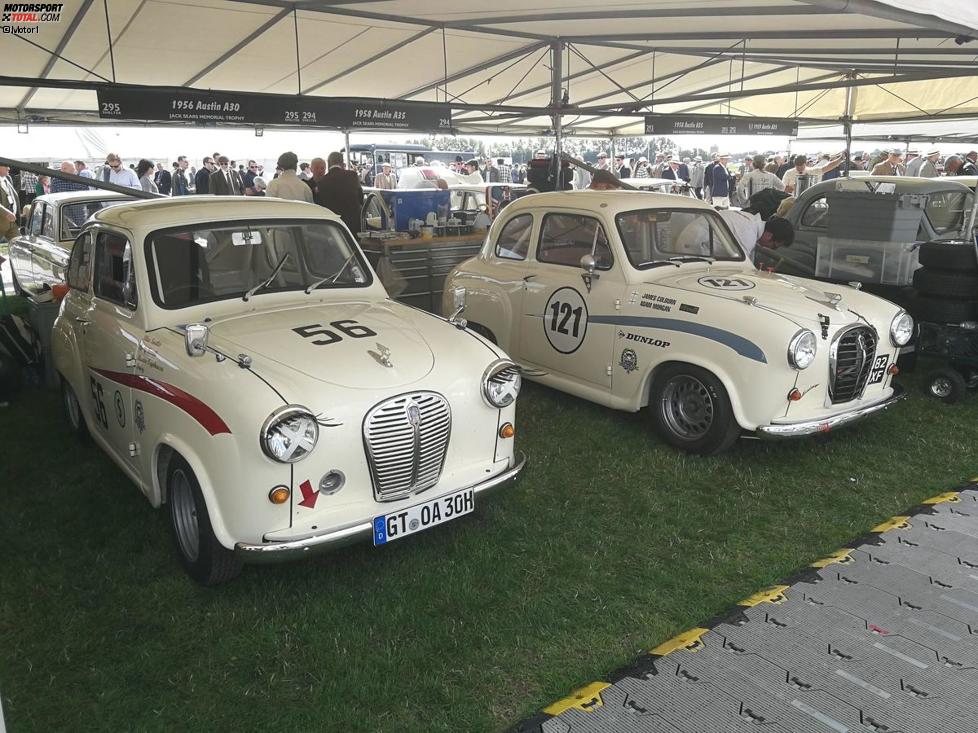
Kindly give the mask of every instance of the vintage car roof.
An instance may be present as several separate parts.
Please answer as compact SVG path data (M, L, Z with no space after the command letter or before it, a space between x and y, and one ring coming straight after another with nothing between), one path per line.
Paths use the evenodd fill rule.
M93 189L44 194L37 197L33 200L55 204L62 204L83 201L126 199L126 195L110 191Z
M701 209L707 211L716 211L711 205L697 199L670 194L653 192L620 190L614 191L601 191L586 190L540 193L521 197L508 205L505 210L509 214L520 210L552 207L557 208L579 208L608 211L612 213L634 210L638 208L679 209Z
M849 179L842 177L821 182L805 190L801 195L807 195L811 190L826 191L836 190L839 185L848 181L863 184L876 182L895 183L897 192L911 194L924 194L955 189L963 185L952 177L924 178L920 177L870 175L866 176L860 176Z
M654 178L625 178L620 181L636 187L645 186L682 185L688 185L686 181L674 179Z
M93 217L94 221L131 229L136 227L153 229L212 221L271 218L315 218L339 221L341 217L318 205L269 197L205 196L187 196L165 199L143 200L116 206L97 212Z

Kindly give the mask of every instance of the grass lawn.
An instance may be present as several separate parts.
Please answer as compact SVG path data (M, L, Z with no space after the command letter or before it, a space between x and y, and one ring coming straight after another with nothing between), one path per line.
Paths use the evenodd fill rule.
M784 445L742 440L728 455L707 459L685 457L657 443L643 416L615 412L530 384L521 399L518 442L531 461L520 486L477 505L475 515L379 550L365 544L291 565L247 569L232 585L206 591L182 574L162 513L154 512L104 454L70 436L54 393L27 392L0 414L0 533L6 545L0 579L0 691L10 733L64 731L497 731L676 633L729 608L733 603L831 551L891 515L978 473L974 447L978 398L949 407L916 394L891 412L839 434Z

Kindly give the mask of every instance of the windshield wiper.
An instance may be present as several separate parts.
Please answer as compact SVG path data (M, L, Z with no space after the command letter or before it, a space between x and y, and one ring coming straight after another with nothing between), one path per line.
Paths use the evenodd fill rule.
M279 261L269 277L265 280L252 288L243 295L243 300L247 302L249 298L260 290L268 286L277 276L289 257L290 252L286 252Z
M706 262L710 264L714 263L714 259L698 256L691 256L688 255L684 256L680 256L669 258L669 261L678 263L689 262Z
M334 274L325 277L313 282L305 290L305 294L311 294L312 291L321 285L328 282L332 284L336 281L349 265L356 258L356 253L352 253L346 260L338 271Z
M655 261L643 262L634 266L639 269L644 268L650 269L655 267L668 266L680 267L680 263L667 260L653 260Z

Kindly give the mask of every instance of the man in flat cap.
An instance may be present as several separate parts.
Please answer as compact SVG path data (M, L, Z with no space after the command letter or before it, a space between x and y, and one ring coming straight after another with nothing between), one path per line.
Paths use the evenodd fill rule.
M925 154L924 162L920 166L917 175L921 177L933 178L939 175L937 167L941 152L937 149L932 149Z

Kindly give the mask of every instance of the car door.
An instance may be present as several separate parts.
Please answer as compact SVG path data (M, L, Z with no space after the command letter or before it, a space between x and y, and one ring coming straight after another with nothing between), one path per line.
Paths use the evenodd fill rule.
M135 374L135 357L145 333L141 326L133 267L132 246L125 234L95 226L92 230L94 253L92 263L92 292L87 308L79 322L83 330L82 353L88 377L88 395L91 402L92 428L100 433L119 459L138 473L134 435L131 385Z
M34 290L32 269L32 251L35 243L41 231L45 206L45 201L35 201L31 208L31 214L23 235L14 239L9 247L11 266L21 287L30 290Z
M537 366L548 372L568 377L589 387L610 390L612 385L612 357L616 328L607 324L590 322L590 316L615 314L626 287L620 261L616 261L606 227L599 219L588 213L567 211L545 213L541 222L534 252L525 269L523 303L519 353L522 360ZM592 254L597 266L591 277L582 269L581 257Z
M45 286L50 287L57 283L64 282L66 270L71 250L71 242L75 237L64 223L65 206L59 207L48 205L45 221L42 225L42 236L37 239L32 249L32 273L34 282L39 289ZM68 208L80 206L76 204L68 204ZM75 227L75 233L81 228ZM63 238L69 240L64 243Z

